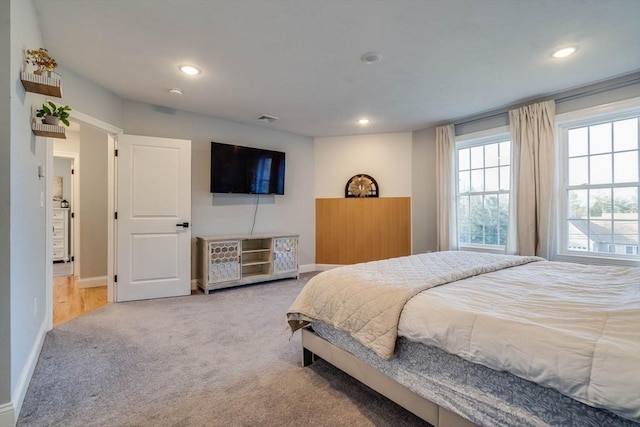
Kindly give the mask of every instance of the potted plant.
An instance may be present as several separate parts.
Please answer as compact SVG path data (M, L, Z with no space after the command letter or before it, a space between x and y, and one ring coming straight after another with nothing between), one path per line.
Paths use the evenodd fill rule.
M40 48L36 50L26 50L26 62L33 65L37 68L34 74L41 75L44 71L50 72L54 71L57 66L56 60L49 55L47 49L43 48Z
M36 117L43 117L42 122L46 124L58 125L60 121L66 125L66 126L70 126L69 118L71 109L68 105L64 106L57 106L54 102L49 101L44 103L40 109L36 110Z

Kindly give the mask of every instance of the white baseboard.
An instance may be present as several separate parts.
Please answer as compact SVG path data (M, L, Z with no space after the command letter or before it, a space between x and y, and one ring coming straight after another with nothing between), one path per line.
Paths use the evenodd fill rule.
M98 276L100 277L80 278L77 282L78 288L87 288L94 287L107 286L107 276Z
M196 290L198 289L197 280L198 279L192 279L191 282L191 290Z
M315 264L315 270L313 271L324 271L339 267L343 266L342 265L334 264Z
M316 264L306 264L304 265L300 265L299 268L299 273L306 273L316 271Z
M38 334L30 352L26 362L18 379L17 384L12 393L13 418L13 424L9 425L14 426L20 413L21 408L25 398L27 390L40 355L46 334L49 328L47 326L48 321L43 321ZM4 424L0 424L0 426L4 427Z
M15 411L13 405L11 402L0 405L0 427L14 427L16 422Z

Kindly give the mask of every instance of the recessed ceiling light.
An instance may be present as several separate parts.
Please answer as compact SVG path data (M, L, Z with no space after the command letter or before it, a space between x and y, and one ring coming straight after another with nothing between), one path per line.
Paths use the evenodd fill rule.
M364 126L370 123L370 120L367 118L361 118L357 120L358 124Z
M380 61L382 59L382 55L378 52L365 52L360 58L361 61L366 64L369 64Z
M181 89L177 88L173 88L169 90L169 93L175 95L182 95L183 93L183 91Z
M190 65L182 65L178 68L186 74L191 75L197 75L201 73L200 69L194 66Z
M572 46L573 47L568 47L555 51L552 56L556 58L563 58L568 56L576 52L577 48Z

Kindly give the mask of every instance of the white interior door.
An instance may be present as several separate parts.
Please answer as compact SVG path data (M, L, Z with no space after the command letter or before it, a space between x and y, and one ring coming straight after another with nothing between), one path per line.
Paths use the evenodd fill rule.
M119 135L117 143L117 213L116 274L117 280L114 284L114 299L119 302L134 300L186 295L190 295L190 262L191 240L190 224L191 192L191 141L141 136Z

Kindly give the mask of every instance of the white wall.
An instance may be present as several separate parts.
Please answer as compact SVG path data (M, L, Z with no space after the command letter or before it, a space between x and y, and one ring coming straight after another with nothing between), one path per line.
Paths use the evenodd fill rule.
M313 139L271 129L265 124L248 125L191 113L156 107L148 104L130 101L124 101L124 130L126 134L188 139L192 141L192 237L221 234L247 234L251 229L255 205L256 196L211 194L209 190L210 170L210 141L271 149L286 152L285 196L261 196L256 219L254 233L279 232L291 232L300 234L299 261L301 265L314 263L315 256L314 197L313 191L314 171ZM192 266L196 258L195 246L192 246ZM192 267L192 278L196 272Z
M314 144L315 150L315 170L314 185L316 198L343 198L346 182L355 174L367 174L373 177L379 184L379 197L412 197L412 134L408 132L365 135L315 138Z

